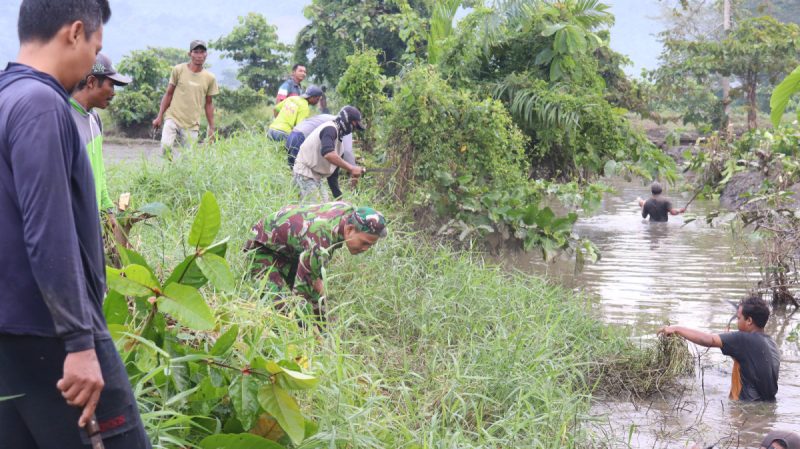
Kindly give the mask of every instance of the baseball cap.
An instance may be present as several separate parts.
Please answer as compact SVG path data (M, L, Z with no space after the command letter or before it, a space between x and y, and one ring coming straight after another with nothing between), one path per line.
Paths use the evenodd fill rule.
M315 85L310 85L306 90L301 96L302 98L306 98L306 99L310 97L321 96L324 94L323 90L319 87Z
M385 217L379 212L370 207L363 206L357 208L351 215L348 221L349 224L354 225L359 232L364 232L381 237L385 237L387 234Z
M362 117L361 113L356 107L348 105L342 108L339 113L339 117L343 120L348 122L352 121L356 121L356 124L354 125L355 129L362 130L362 131L367 128L361 123Z
M90 75L107 77L113 81L115 85L123 86L128 84L133 80L129 77L118 73L114 68L109 58L105 55L101 53L98 53L94 64L91 69Z
M776 430L767 434L761 444L762 447L769 448L771 443L777 440L784 444L789 449L800 449L800 435L794 432L786 430Z
M197 39L192 41L191 41L189 49L191 51L201 46L205 49L209 48L204 40Z

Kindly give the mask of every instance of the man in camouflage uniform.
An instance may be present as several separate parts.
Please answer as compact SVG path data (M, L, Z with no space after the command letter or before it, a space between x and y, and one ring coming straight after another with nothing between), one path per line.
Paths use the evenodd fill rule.
M336 249L345 245L351 254L359 254L367 250L381 237L386 236L386 226L384 216L370 207L356 207L344 202L332 202L323 204L300 206L287 206L256 224L253 228L254 238L246 242L244 250L254 252L250 273L257 279L266 275L276 293L287 288L305 299L310 310L316 318L325 318L324 304L323 269ZM283 299L279 298L278 307L284 308Z

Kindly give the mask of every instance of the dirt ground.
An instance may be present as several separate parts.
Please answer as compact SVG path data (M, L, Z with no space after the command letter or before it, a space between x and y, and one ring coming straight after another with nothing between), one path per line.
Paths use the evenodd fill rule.
M136 160L143 158L150 159L157 159L161 153L159 141L150 139L134 139L110 137L104 137L103 151L106 164L109 165L121 162Z

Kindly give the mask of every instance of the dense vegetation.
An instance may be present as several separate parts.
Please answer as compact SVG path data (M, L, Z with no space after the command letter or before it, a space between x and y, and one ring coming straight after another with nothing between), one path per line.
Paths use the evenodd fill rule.
M741 225L755 225L763 239L764 284L778 300L794 300L788 285L796 279L799 220L790 199L800 180L797 122L777 127L784 112L796 109L799 74L791 74L772 100L774 131L756 130L773 86L797 65L800 36L797 26L737 11L735 28L728 35L689 24L720 15L705 2L677 1L676 7L701 13L681 15L665 34L661 67L644 80L628 80L621 68L627 59L610 49L608 29L615 19L599 0L474 2L462 1L313 1L305 12L310 21L292 49L277 41L274 27L256 13L241 18L233 32L211 43L240 64L239 89L225 89L217 99L220 142L195 148L175 163L146 162L110 169L112 190L133 192L134 207L160 201L170 212L133 229L133 252L121 251L122 272L110 271L112 294L106 310L141 404L147 428L159 447L368 447L589 447L594 439L583 426L591 395L602 390L647 394L687 369L685 356L665 342L659 348L633 349L620 331L591 319L587 300L540 280L482 262L482 245L471 251L455 251L487 240L540 251L546 259L567 251L580 263L600 257L591 242L576 239L571 231L580 211L590 210L604 190L598 176L619 174L673 182L679 178L675 162L630 123L634 112L662 123L677 118L707 136L684 157L706 195L720 195L737 176L759 173L758 183L741 198ZM357 141L361 163L370 169L352 201L377 205L391 217L390 236L362 257L336 256L325 282L333 300L332 320L323 332L297 326L300 308L287 317L275 312L262 284L246 277L247 257L240 250L251 226L264 215L296 200L281 148L262 138L276 85L288 71L290 50L308 66L313 82L326 83L331 105L355 104L364 112L369 128ZM177 52L166 48L131 52L118 66L138 80L116 99L110 114L121 130L143 129L152 117ZM722 97L720 75L737 79L728 101ZM751 131L738 137L725 126L738 117ZM215 233L202 234L191 222L214 223ZM456 24L453 18L459 7L471 8Z
M134 228L131 241L142 257L132 255L125 272L151 286L150 292L126 292L143 298L131 312L109 305L107 311L141 405L148 432L160 448L196 444L214 433L200 447L236 447L233 439L249 439L256 447L273 448L264 437L292 447L577 447L592 440L581 425L588 410L590 394L599 386L647 393L665 380L645 373L685 370L680 358L670 361L633 347L622 332L600 324L589 314L589 302L542 280L485 264L477 254L460 253L432 243L397 211L390 211L390 235L362 256L337 255L328 272L327 287L333 300L330 324L322 334L297 326L294 317L276 313L261 284L246 277L248 257L239 250L256 220L295 199L281 150L262 137L240 136L188 152L177 163L145 162L110 168L110 183L116 191L131 191L135 207L158 200L170 210L159 219ZM179 283L198 286L212 307L184 303L173 287L182 264L187 273ZM225 253L233 276L228 279L224 268L189 268L186 261ZM297 408L273 409L268 394L279 388L289 391ZM352 199L360 204L374 204L376 192L369 188ZM620 382L618 363L638 365ZM196 220L221 224L211 228L191 224ZM152 277L133 266L152 266ZM159 314L145 299L153 295ZM170 300L185 307L163 308ZM206 272L212 282L203 286ZM604 380L613 373L613 385ZM204 192L214 192L215 202Z

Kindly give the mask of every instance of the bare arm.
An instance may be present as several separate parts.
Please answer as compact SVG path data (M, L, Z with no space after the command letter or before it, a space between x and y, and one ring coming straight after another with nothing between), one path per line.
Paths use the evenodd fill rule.
M207 135L209 139L209 143L213 141L215 130L214 116L213 97L211 96L206 96L205 108L205 112L208 124Z
M685 212L686 208L681 208L679 209L675 208L671 208L669 212L670 212L671 215L677 215L681 214Z
M325 159L329 161L330 163L348 171L353 177L357 178L363 174L364 170L362 167L355 165L350 164L343 160L337 153L332 151L324 155Z
M705 332L681 326L667 326L662 328L658 331L658 335L671 335L676 334L695 344L706 347L722 348L722 342L719 335Z
M154 128L160 128L162 124L163 120L163 116L165 112L169 107L171 103L175 90L176 86L173 84L169 84L165 94L162 99L158 115L152 123Z

